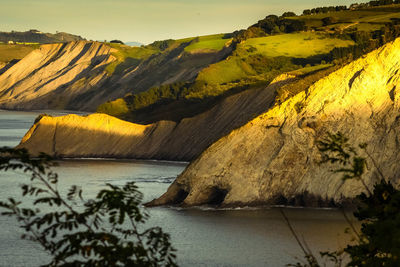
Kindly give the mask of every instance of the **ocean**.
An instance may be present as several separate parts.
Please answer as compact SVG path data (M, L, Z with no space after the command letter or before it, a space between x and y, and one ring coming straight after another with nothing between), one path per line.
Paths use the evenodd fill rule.
M177 257L179 266L284 266L298 261L303 256L300 248L277 207L226 209L216 209L209 207L180 208L176 207L146 208L150 216L146 226L158 226L171 235L172 244L177 250ZM122 185L129 181L135 181L144 196L144 202L149 201L163 194L178 175L183 171L188 163L176 162L101 159L75 159L58 161L59 166L53 168L59 175L59 191L66 192L70 185L78 185L82 187L85 198L93 198L100 189L107 183ZM284 211L299 236L306 241L312 251L317 255L319 251L334 250L345 247L352 236L344 233L348 225L341 211L334 209L317 209L285 207ZM14 218L0 216L0 266L38 266L47 262L50 256L37 244L19 238L23 232ZM0 111L0 146L16 146L40 112L28 112ZM10 197L21 199L21 193L18 185L30 179L20 172L0 172L0 202ZM69 112L58 112L46 111L46 113L61 115Z

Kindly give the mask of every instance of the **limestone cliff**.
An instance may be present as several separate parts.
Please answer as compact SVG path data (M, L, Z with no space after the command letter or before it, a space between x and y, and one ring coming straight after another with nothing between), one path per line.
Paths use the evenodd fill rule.
M195 158L211 144L234 129L240 127L256 116L268 110L273 104L276 88L290 81L286 80L274 83L267 87L245 91L226 98L211 109L192 118L185 118L178 123L170 121L161 121L147 125L142 125L126 122L104 114L94 114L86 116L69 115L60 117L40 116L32 127L22 140L19 147L27 148L33 155L41 152L60 157L102 157L177 160L189 161Z
M209 203L221 203L225 205L244 205L260 203L275 204L295 204L320 205L329 201L341 202L360 193L362 187L358 181L348 181L342 185L341 175L330 171L332 166L318 164L321 155L316 147L316 141L328 132L342 131L355 144L364 142L369 144L368 151L377 162L386 177L398 186L400 169L400 139L400 39L397 40L357 60L317 82L305 91L278 105L222 138L208 148L180 175L163 196L150 203L154 205L182 203L184 205L197 205ZM378 178L377 170L370 163L364 180L371 186Z

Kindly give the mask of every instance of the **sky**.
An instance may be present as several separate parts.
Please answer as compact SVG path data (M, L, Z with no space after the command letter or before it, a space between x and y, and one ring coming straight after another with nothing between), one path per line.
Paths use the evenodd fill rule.
M89 40L110 40L117 39L125 42L136 41L147 44L157 40L174 39L218 33L225 33L246 28L269 14L281 15L284 11L292 11L298 13L307 8L334 5L348 5L357 1L353 0L220 0L0 0L0 31L25 31L31 29L54 33L60 31L80 35Z

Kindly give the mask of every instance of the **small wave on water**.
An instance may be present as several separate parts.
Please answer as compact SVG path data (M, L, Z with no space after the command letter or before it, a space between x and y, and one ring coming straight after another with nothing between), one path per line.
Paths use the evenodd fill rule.
M112 184L121 185L125 184L127 182L132 181L136 183L150 183L167 184L171 184L176 178L176 176L170 177L155 176L151 177L133 177L135 178L129 177L121 178L116 181L117 180L111 179L107 179L103 180L104 183L108 183ZM89 186L91 184L99 184L98 180L92 182L88 182Z
M303 209L306 210L315 210L317 211L319 210L334 211L338 209L334 207L309 207L295 206L275 205L271 205L251 206L229 207L222 207L205 205L199 206L194 206L186 207L169 205L164 207L166 207L166 208L179 211L189 210L212 211L248 211L267 210L280 209L280 208L288 210L288 209L299 210Z
M185 210L191 210L210 211L245 211L264 210L268 210L272 208L269 206L253 206L233 207L226 207L206 206L193 206L189 207L171 206L165 206L169 209L180 211Z
M135 181L139 183L162 183L169 184L173 182L176 178L177 177L161 177L157 176L159 177L149 178L136 178Z
M166 164L171 165L169 164L181 166L185 166L189 164L189 162L183 161L175 161L161 160L141 159L120 158L106 157L64 157L59 161L72 161L70 162L77 161L94 161L92 162L100 161L98 162L105 161L113 161L121 163L143 163Z
M299 209L316 210L336 210L339 208L335 207L309 207L299 206L281 205L272 205L271 208L277 208L294 209Z

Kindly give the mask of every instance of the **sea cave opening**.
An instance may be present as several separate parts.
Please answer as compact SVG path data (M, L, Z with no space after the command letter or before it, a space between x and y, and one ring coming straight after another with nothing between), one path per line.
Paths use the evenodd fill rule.
M217 187L213 187L211 190L207 204L212 205L218 206L222 204L225 199L226 195L228 194L228 190L219 188Z

